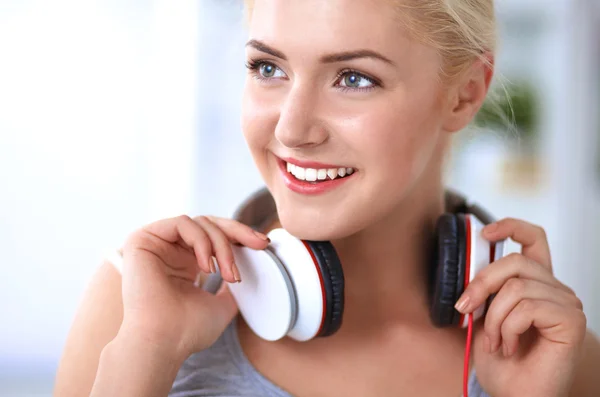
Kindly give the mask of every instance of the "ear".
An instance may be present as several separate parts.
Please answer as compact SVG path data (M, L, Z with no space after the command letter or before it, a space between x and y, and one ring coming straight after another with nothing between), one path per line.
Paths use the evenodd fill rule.
M450 96L448 97L446 119L443 125L444 129L449 132L456 132L466 127L473 119L483 104L489 90L494 71L494 58L492 53L487 53L483 55L485 60L477 59L464 74L450 92Z

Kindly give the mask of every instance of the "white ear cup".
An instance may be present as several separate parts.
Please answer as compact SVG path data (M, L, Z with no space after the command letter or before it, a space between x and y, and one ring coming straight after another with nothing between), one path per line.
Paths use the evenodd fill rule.
M297 320L288 334L289 337L298 341L306 341L315 337L320 330L324 319L325 301L325 295L320 273L308 247L302 241L288 233L285 229L278 228L271 231L268 235L271 240L270 247L286 268L295 288L298 307L298 313Z
M266 250L256 250L241 246L233 246L234 260L240 271L241 282L229 284L229 288L237 303L241 314L253 332L265 340L274 341L287 336L298 341L306 341L316 336L321 328L324 316L325 304L325 297L322 280L309 248L300 240L283 229L275 229L268 234L271 241Z
M254 250L250 248L234 245L232 248L235 262L239 270L241 282L229 284L229 288L240 310L241 314L248 325L258 336L266 340L275 341L285 336L289 331L296 320L297 314L297 307L295 293L289 276L286 270L279 260L268 250Z
M471 214L466 214L467 226L471 231L467 234L470 238L470 254L468 259L469 273L469 283L473 280L480 271L494 261L505 255L504 250L504 244L502 241L495 243L494 258L491 257L491 242L483 237L482 230L485 225L475 216ZM473 319L474 321L482 317L485 312L485 304L476 309L473 313ZM464 316L462 327L468 327L468 317Z
M498 260L507 255L507 245L504 240L495 243L494 257L493 260L494 262Z

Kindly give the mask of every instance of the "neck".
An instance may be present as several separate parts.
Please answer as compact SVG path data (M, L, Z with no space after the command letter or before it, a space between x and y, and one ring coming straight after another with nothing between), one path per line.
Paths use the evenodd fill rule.
M369 332L369 329L381 329L388 325L417 325L425 326L429 325L428 282L434 230L437 219L444 211L444 190L439 178L429 186L417 186L396 209L371 227L355 235L333 242L344 266L345 292L344 328L346 332Z

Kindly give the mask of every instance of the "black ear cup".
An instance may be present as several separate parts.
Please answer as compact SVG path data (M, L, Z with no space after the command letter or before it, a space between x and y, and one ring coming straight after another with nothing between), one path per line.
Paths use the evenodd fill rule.
M341 327L344 307L344 278L341 263L333 245L327 241L304 241L305 245L309 248L319 268L320 273L322 277L325 295L325 311L322 325L318 335L322 337L332 335Z
M439 327L444 327L458 325L460 318L460 313L455 310L454 306L463 290L466 266L466 250L467 227L465 218L463 214L453 214L445 213L438 219L435 236L436 243L432 267L432 281L430 295L430 313L433 323Z

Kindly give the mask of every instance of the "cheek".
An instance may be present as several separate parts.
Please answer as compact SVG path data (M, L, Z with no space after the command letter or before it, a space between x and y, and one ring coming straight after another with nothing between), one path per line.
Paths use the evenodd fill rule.
M382 182L386 182L391 178L398 181L413 179L419 175L430 160L439 140L440 132L440 125L439 109L430 96L420 100L410 101L404 100L386 101L378 106L376 111L372 107L355 121L358 127L355 136L355 147L358 153L363 153L360 157L366 172L374 176Z
M272 139L274 130L277 123L277 113L273 106L272 102L267 100L256 93L250 81L244 92L241 113L241 126L244 137L252 154L258 162L259 154L264 153Z

